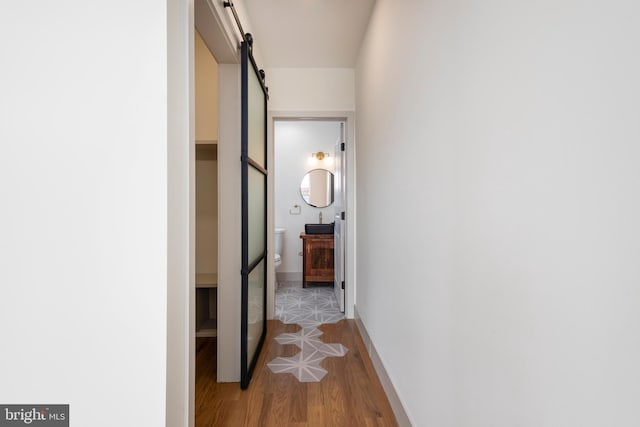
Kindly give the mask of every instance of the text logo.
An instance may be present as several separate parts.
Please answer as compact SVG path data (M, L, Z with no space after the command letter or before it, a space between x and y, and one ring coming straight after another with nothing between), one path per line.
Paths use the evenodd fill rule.
M0 405L0 427L32 426L45 427L69 427L69 404L43 405L25 404L23 405Z

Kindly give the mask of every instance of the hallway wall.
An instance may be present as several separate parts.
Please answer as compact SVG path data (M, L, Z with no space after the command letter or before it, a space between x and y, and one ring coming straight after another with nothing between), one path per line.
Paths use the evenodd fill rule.
M634 426L640 423L636 396L640 395L640 263L640 121L640 27L636 26L640 3L620 0L581 2L562 0L536 2L493 0L483 2L432 0L422 2L378 0L360 55L356 72L358 217L357 250L358 282L357 309L415 426L533 427L556 426Z
M70 404L70 424L77 426L165 426L167 364L167 336L168 230L168 130L173 122L168 121L167 41L173 37L167 21L167 4L148 1L133 2L116 0L106 3L71 0L62 3L36 0L31 2L0 2L0 51L3 57L0 105L0 241L0 333L3 339L0 354L0 402L24 404Z
M342 68L266 68L266 81L270 90L270 94L268 107L270 111L312 112L323 111L354 111L355 104L354 70Z

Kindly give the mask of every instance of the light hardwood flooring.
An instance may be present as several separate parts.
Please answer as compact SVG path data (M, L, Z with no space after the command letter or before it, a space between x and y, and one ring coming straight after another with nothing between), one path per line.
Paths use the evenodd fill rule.
M265 364L279 356L291 356L300 351L295 345L282 345L273 340L276 335L298 331L300 326L273 320L268 322L268 332L263 350L256 366L251 384L247 390L242 391L237 383L216 383L216 338L198 338L196 346L196 396L195 409L196 427L223 426L266 426L308 426L345 427L374 426L397 426L394 416L353 320L343 320L335 324L326 324L319 327L324 333L322 337L325 342L340 343L349 349L345 357L328 357L321 364L329 373L319 382L300 383L292 374L274 374Z

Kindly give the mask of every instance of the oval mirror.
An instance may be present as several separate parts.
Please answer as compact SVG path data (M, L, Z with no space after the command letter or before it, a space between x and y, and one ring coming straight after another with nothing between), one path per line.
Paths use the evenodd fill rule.
M306 203L312 207L323 208L332 204L334 200L334 175L330 171L323 169L314 169L305 174L301 182L300 187L301 196Z

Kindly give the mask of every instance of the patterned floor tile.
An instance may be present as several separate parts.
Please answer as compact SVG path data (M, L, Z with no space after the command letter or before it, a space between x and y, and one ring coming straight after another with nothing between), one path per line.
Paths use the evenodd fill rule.
M320 338L323 332L316 328L323 323L335 323L343 319L344 315L340 311L332 288L302 288L301 281L293 282L279 282L276 292L276 318L287 324L298 324L303 328L295 333L287 333L278 335L275 339L279 344L293 344L302 350L292 357L279 357L266 364L274 373L292 373L300 382L319 382L328 372L320 366L321 361L328 357L343 357L349 350L341 344L323 342Z
M278 357L267 364L273 373L291 373L301 382L319 382L328 372L320 366L321 361L326 357L317 351L314 350L309 352L302 351L295 355L290 357Z
M286 282L279 283L276 292L276 318L287 324L295 323L305 327L317 326L327 323L335 323L344 318L343 312L341 313L334 293L333 288L302 288L301 282Z
M302 350L309 349L317 350L326 344L318 337L323 334L318 328L302 328L299 332L293 333L286 333L278 335L275 339L279 344L294 344Z

